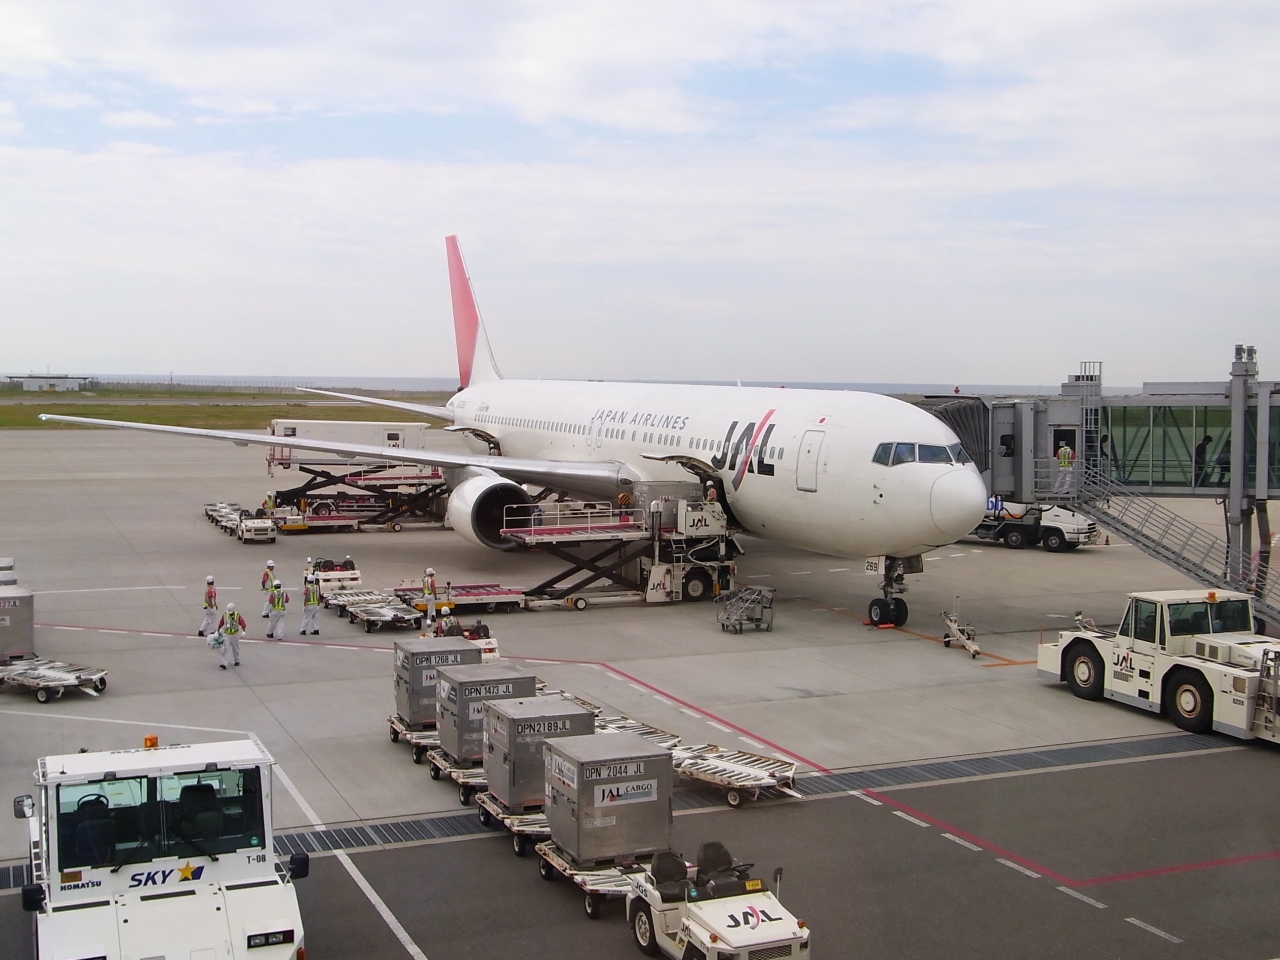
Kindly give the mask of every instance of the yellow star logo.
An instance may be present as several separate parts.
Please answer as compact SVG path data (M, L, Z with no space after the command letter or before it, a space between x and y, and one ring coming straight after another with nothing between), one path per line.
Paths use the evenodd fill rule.
M182 867L178 868L179 880L182 881L188 881L193 880L194 868L189 861Z

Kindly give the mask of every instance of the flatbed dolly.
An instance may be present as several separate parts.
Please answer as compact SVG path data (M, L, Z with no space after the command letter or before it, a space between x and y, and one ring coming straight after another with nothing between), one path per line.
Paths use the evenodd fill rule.
M437 614L441 606L449 605L455 612L465 610L477 610L487 613L501 612L506 613L514 612L525 606L526 598L522 588L505 586L496 583L457 584L446 583L446 587L433 601ZM394 589L394 593L400 601L420 611L426 612L430 605L420 585L413 581L403 581L400 587Z
M347 603L346 612L348 621L353 624L361 622L367 634L386 626L392 626L416 629L422 629L423 617L421 613L401 603L384 599L380 602L356 604Z
M537 810L515 813L506 808L498 799L488 792L480 792L476 797L479 821L482 825L487 827L499 822L512 836L512 846L514 854L519 857L525 856L531 841L548 839L551 833L549 822L544 812Z
M539 857L538 869L541 877L550 882L562 876L576 884L585 894L584 908L587 918L599 919L605 899L624 898L633 890L632 876L645 871L647 864L651 858L613 865L602 865L586 868L575 865L553 841L548 840L536 845L535 849Z
M746 802L760 799L762 793L780 794L798 799L803 796L795 789L796 763L736 750L724 750L712 743L696 746L676 746L672 748L674 770L680 776L722 788L725 801L731 808L738 809Z
M487 777L482 765L465 767L447 755L441 747L426 749L425 756L429 764L429 774L432 780L439 780L443 776L447 776L458 784L458 794L460 803L464 806L469 806L476 793L485 791L487 787Z
M385 603L389 599L386 594L375 591L363 589L334 589L323 594L323 604L326 609L334 609L338 616L345 616L349 606Z
M34 690L37 701L43 703L60 698L67 689L73 688L95 697L106 689L107 669L86 667L42 658L12 660L0 666L0 688L9 685L29 690Z

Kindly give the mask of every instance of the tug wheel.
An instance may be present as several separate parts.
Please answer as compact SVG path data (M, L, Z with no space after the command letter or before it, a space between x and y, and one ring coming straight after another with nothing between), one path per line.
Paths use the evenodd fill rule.
M1181 670L1176 673L1168 683L1167 689L1172 694L1167 699L1168 711L1177 727L1192 733L1203 733L1211 727L1213 712L1213 691L1202 674L1192 670Z
M644 903L639 903L634 911L631 924L633 935L637 946L642 953L651 956L658 956L659 948L655 939L652 915L649 906Z
M1101 657L1091 643L1082 641L1068 649L1066 667L1066 679L1071 692L1079 698L1089 700L1100 700L1103 695L1104 664Z

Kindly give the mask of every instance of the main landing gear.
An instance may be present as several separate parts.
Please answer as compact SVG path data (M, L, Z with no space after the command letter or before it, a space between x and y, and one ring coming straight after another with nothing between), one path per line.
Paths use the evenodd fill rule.
M906 593L905 574L909 572L919 572L915 567L922 567L921 557L906 558L884 557L882 579L880 586L883 596L871 601L868 608L868 620L872 626L890 625L900 627L905 625L908 619L909 612L907 604L900 594Z

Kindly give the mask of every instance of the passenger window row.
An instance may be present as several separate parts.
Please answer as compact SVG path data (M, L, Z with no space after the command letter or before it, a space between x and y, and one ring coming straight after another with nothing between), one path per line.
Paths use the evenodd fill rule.
M885 466L895 466L900 464L916 462L938 464L967 464L972 462L960 443L948 445L919 444L904 442L886 442L878 445L872 461Z

